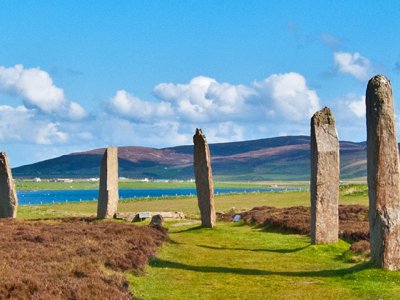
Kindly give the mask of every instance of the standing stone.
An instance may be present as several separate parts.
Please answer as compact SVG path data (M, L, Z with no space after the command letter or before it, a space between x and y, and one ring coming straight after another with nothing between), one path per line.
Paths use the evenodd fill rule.
M16 193L14 182L11 171L7 155L5 152L0 152L0 218L15 218L17 213L18 203L18 199Z
M370 248L371 260L379 267L390 270L396 270L400 269L400 191L399 162L398 147L395 128L394 107L391 85L390 81L383 75L378 75L370 79L367 86L366 95L367 137L367 163L369 206L370 242Z
M328 107L326 107L315 113L311 119L311 240L312 244L323 244L338 241L338 230L339 226L338 211L339 187L339 176L340 172L339 161L339 143L333 115Z
M118 147L108 147L105 151L102 159L100 172L99 195L98 199L97 218L112 218L116 212L119 198L118 189Z
M193 136L194 148L194 169L198 203L201 215L202 226L208 228L213 228L216 223L216 215L214 205L214 194L212 174L210 159L210 151L205 137L200 129L196 129L195 135Z

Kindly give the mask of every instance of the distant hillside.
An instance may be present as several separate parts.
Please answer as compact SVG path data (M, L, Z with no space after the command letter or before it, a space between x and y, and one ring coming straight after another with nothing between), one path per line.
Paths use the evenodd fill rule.
M215 177L222 180L309 180L310 166L310 138L306 136L287 136L248 141L226 143L210 144L213 173ZM158 149L132 146L124 147L119 147L119 175L123 177L158 179L186 179L193 178L193 145ZM105 149L96 149L89 151L70 154L13 169L13 176L18 177L40 177L44 178L61 177L98 177L101 158ZM366 176L366 142L357 143L342 141L340 145L341 165L341 177L345 179Z

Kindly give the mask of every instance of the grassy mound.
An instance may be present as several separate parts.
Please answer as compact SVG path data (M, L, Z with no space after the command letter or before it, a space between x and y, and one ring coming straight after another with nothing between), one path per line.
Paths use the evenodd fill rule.
M162 244L167 238L165 229L146 226L136 226L117 222L97 221L93 218L66 218L62 219L27 221L4 219L0 221L0 268L1 272L0 283L0 295L5 298L20 299L131 299L129 288L129 282L123 277L123 272L129 270L138 273L142 272L150 257L155 255L156 248Z
M310 209L309 207L299 206L283 208L279 208L267 206L262 206L260 207L256 207L248 211L240 213L242 220L249 224L254 224L269 228L277 229L293 233L310 234L310 224L311 220ZM365 241L369 239L368 207L357 205L339 205L339 237L350 242ZM219 220L231 221L237 213L234 211L227 212L229 213L219 215Z

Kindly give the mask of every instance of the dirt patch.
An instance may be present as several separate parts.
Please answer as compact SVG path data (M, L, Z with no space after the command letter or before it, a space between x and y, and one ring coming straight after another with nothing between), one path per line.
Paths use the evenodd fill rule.
M308 207L299 206L286 208L278 208L266 206L256 207L249 211L238 213L231 211L225 214L218 214L219 220L227 221L231 221L236 214L240 214L242 220L246 223L254 225L254 224L269 228L281 230L288 232L303 234L310 234L310 208ZM363 206L355 205L339 205L339 237L350 242L354 242L363 240L368 241L369 237L368 208Z
M150 257L155 255L156 248L162 244L167 238L166 229L160 227L138 226L117 222L102 222L87 218L67 218L67 219L24 221L3 218L0 222L0 299L132 299L129 289L129 283L123 276L124 271L142 272Z

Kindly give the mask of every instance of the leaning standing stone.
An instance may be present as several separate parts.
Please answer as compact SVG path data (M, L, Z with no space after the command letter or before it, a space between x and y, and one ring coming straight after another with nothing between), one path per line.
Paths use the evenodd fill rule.
M202 226L208 228L214 228L216 221L216 216L213 197L214 195L212 173L210 158L210 151L205 137L202 133L201 129L196 129L195 135L193 136L194 148L194 169L198 203L201 215Z
M118 190L118 147L108 147L105 151L102 159L100 173L99 195L98 199L97 218L112 218L117 210L118 201L119 197Z
M0 152L0 218L15 218L17 213L18 203L18 199L16 193L14 182L12 175L10 166L8 160L7 154L4 152Z
M333 115L328 107L326 107L314 114L311 120L311 240L312 244L322 244L338 241L338 230L339 226L338 213L339 185L339 176L340 172L339 163L339 143Z
M390 81L384 75L377 75L371 79L368 83L366 94L367 134L367 168L368 178L369 212L371 260L379 267L390 270L396 270L400 269L400 188L398 144L396 136L393 99L391 85Z

